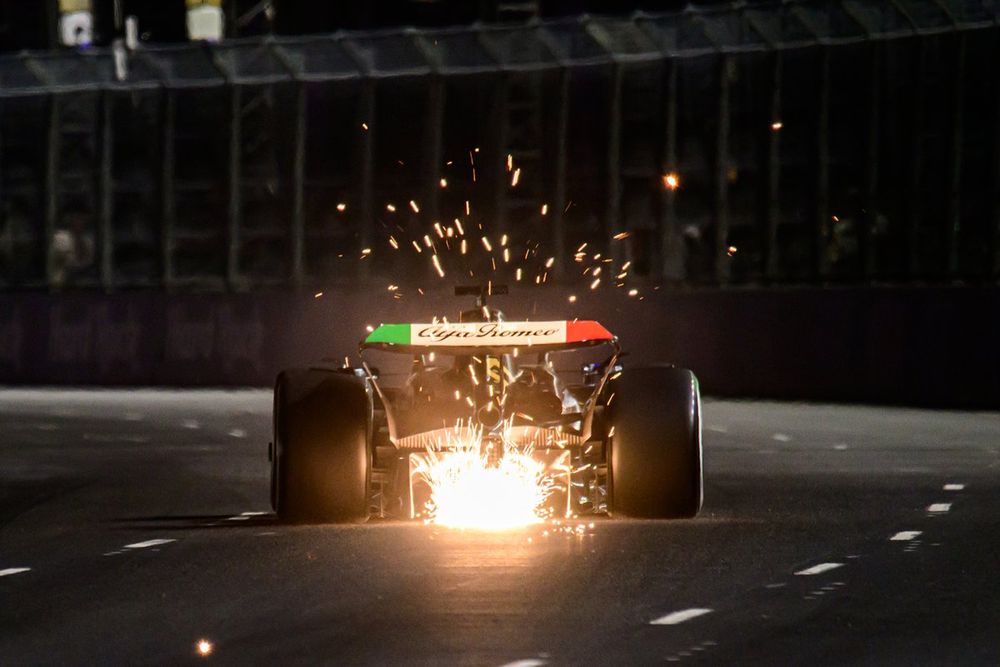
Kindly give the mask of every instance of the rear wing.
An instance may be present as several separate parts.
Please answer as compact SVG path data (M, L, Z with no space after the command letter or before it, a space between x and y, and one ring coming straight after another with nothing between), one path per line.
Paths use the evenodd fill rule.
M497 354L511 353L516 349L529 349L538 352L568 349L604 344L617 344L617 338L599 323L591 320L503 322L426 323L382 324L371 332L360 344L360 350L371 349L404 352L440 351L455 354L470 354L486 352Z

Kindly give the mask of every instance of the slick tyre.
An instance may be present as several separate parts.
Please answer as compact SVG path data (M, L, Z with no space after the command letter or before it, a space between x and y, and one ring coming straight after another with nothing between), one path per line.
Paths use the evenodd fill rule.
M342 523L362 522L368 518L368 495L370 471L370 438L371 404L364 380L349 374L317 369L285 370L277 377L274 394L274 449L272 459L272 504L280 520L289 522Z
M703 497L701 425L701 408L698 382L692 371L666 366L628 369L608 387L613 394L608 410L613 430L609 439L608 469L612 514L635 517L666 519L695 517L701 508Z

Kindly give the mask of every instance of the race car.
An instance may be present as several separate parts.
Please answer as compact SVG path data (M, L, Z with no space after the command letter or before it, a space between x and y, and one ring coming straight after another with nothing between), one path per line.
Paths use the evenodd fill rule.
M475 442L487 460L499 459L513 448L548 462L561 458L567 480L551 501L569 516L593 513L663 519L688 518L697 515L703 503L701 410L698 380L691 371L670 365L625 368L620 341L596 320L510 321L487 303L489 297L507 292L503 285L456 287L456 296L476 296L476 307L461 312L458 321L380 324L360 342L361 367L344 367L330 362L279 373L274 389L273 440L269 447L272 507L283 522L355 523L374 517L408 519L419 517L429 492L414 473L414 459L429 451L444 457L459 443ZM369 355L386 353L404 365L400 373L386 372L370 362ZM574 366L560 361L581 356L597 358Z

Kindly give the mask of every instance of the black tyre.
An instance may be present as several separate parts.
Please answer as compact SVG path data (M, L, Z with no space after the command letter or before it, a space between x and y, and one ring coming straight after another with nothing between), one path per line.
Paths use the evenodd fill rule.
M608 471L612 513L644 518L687 518L695 516L701 508L703 496L700 397L697 379L691 371L667 366L627 369L609 387L610 404L608 408L613 431L609 440Z
M368 495L370 471L370 439L371 405L364 380L349 374L319 369L286 370L277 377L274 400L274 447L272 459L272 505L280 520L295 522L360 522L368 519Z

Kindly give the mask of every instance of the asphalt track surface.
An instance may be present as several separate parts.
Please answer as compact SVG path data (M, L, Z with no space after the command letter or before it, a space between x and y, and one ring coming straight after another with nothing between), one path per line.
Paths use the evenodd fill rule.
M551 526L500 534L454 532L420 524L382 523L346 527L277 525L267 510L270 392L125 392L0 390L0 664L222 664L505 665L701 664L712 665L1000 665L1000 415L817 405L705 401L706 503L701 517L691 521L661 522L597 519L570 533ZM196 643L211 641L211 655L199 657Z

